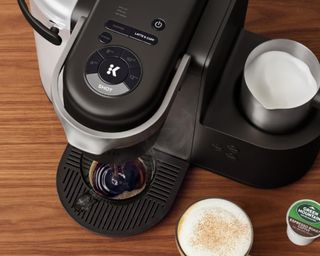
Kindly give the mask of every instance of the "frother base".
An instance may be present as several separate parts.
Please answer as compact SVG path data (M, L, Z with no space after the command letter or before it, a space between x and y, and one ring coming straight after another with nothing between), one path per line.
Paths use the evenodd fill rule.
M256 34L242 30L231 53L220 79L215 88L215 92L209 102L208 107L204 109L202 122L198 124L195 136L192 159L191 163L242 183L255 187L269 189L285 186L299 180L310 170L318 154L320 146L320 112L312 111L300 127L285 134L275 134L264 132L253 125L242 111L243 107L240 100L240 93L244 66L248 56L253 49L268 39Z
M97 196L86 182L83 176L82 168L89 168L91 160L86 158L81 151L69 145L64 153L59 166L57 174L57 187L59 196L62 203L66 210L73 219L84 227L94 232L109 236L127 236L141 233L152 227L158 223L166 216L173 204L189 166L190 165L186 162L155 150L155 155L157 163L157 168L151 183L143 193L133 198L121 201L107 200Z

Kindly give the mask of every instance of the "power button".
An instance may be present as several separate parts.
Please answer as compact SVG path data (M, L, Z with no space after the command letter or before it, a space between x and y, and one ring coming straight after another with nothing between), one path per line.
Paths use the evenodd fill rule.
M152 26L155 30L160 31L164 30L166 26L165 21L161 19L156 19L152 22Z

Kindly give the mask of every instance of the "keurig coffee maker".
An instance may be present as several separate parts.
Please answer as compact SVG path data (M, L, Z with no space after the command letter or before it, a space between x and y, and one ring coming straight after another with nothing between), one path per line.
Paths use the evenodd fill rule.
M34 29L42 83L48 97L51 101L64 129L68 143L57 171L57 188L60 199L67 212L81 225L95 232L112 236L123 236L136 234L145 231L161 221L172 207L189 166L195 165L248 185L261 188L273 188L283 186L298 180L310 169L319 150L320 114L314 109L295 129L282 133L275 133L261 129L250 121L241 100L244 68L249 55L255 48L270 39L245 31L244 24L248 2L244 0L179 0L175 1L125 0L110 1L96 0L31 0L30 12L24 0L18 0L21 10Z

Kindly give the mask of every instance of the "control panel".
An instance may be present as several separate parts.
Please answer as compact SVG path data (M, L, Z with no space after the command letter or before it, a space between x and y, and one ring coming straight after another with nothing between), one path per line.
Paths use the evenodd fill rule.
M138 29L126 25L112 20L109 20L106 24L106 28L109 30L114 32L125 36L131 39L137 40L150 45L156 45L158 42L158 38L154 35Z
M97 0L69 55L64 68L64 85L63 89L65 109L80 123L90 128L101 131L116 132L134 128L152 116L160 105L173 77L177 63L184 54L191 39L207 0L183 0L171 1L167 0L159 1L141 0L137 1L123 0Z
M113 46L104 48L97 51L91 55L88 61L86 69L86 77L91 88L96 92L104 96L120 96L130 92L137 87L142 77L142 66L137 56L133 52L126 48Z

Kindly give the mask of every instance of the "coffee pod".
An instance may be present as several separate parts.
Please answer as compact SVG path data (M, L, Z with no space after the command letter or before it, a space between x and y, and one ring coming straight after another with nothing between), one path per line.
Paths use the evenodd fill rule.
M287 213L287 234L291 242L299 246L305 246L310 244L316 239L320 237L320 205L318 202L311 200L300 200L293 204L289 209Z
M195 203L189 207L179 220L176 231L176 241L179 252L183 256L206 256L210 255L217 256L248 256L251 249L253 241L253 228L250 220L246 213L237 205L229 201L222 199L206 199Z

